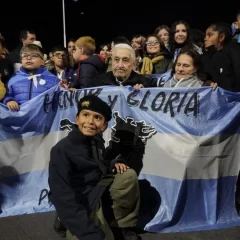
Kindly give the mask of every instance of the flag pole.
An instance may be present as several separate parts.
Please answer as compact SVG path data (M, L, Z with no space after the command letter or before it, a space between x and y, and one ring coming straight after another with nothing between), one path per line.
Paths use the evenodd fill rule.
M62 4L63 16L63 34L64 42L64 46L65 48L67 44L66 41L66 29L65 14L65 0L62 0Z

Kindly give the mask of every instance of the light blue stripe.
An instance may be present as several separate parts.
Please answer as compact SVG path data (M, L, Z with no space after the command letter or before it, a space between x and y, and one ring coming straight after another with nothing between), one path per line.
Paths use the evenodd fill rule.
M145 174L141 174L139 178L140 187L142 193L141 200L142 204L138 226L150 232L182 232L206 230L223 228L240 225L240 219L235 208L235 186L237 177L225 177L217 179L203 180L191 180L181 181ZM39 201L40 193L43 189L47 188L48 170L44 170L23 174L18 177L12 177L5 179L0 186L2 196L4 196L4 201L2 205L2 213L0 217L5 217L15 215L29 214L39 212L50 211L54 209L48 202L47 197L43 200L40 206L38 205Z
M145 120L147 124L153 125L159 133L178 134L190 134L196 136L215 136L219 134L226 134L239 133L239 125L237 124L240 120L240 93L232 93L218 89L213 92L210 88L190 89L165 89L161 88L141 89L136 96L132 96L131 102L138 101L138 106L132 106L132 103L127 104L126 100L132 92L131 88L112 87L102 90L99 96L104 100L108 102L110 96L118 96L118 100L114 106L113 111L119 111L121 118L131 116L137 121ZM10 112L4 107L0 105L0 141L4 141L8 139L28 136L32 136L44 133L59 131L59 123L61 119L67 118L74 122L77 109L77 100L89 93L90 89L83 89L79 94L75 93L72 108L67 100L66 102L66 109L58 107L58 112L52 111L52 105L49 106L47 114L44 110L43 104L45 93L33 99L27 103L23 104L20 112ZM154 112L152 108L152 104L156 96L161 93L165 94L167 100L173 92L179 93L180 98L173 105L172 111L170 111L171 107L165 107L169 105L163 105L162 109ZM199 106L197 118L191 112L185 111L190 99L194 93L198 93ZM52 101L53 92L57 89L52 89L47 92L49 95L49 102ZM186 93L188 94L181 108L179 106ZM149 94L145 104L142 102L147 93L148 90ZM60 95L60 105L63 105L63 95ZM158 107L161 102L161 96L156 103ZM147 107L149 110L140 109L140 107ZM113 119L109 125L113 126ZM175 115L172 118L171 114Z
M237 177L225 177L217 179L203 180L189 180L181 181L149 175L142 174L140 179L146 179L152 187L152 190L148 192L144 190L142 203L146 204L141 212L146 214L140 216L139 226L150 232L182 232L197 231L215 229L226 228L240 225L240 218L237 213L235 206L235 188ZM141 224L147 222L143 219L150 219L149 213L153 213L152 209L158 198L157 193L160 193L161 200L161 204L154 218L146 225ZM151 196L151 191L153 193L155 188L157 192Z
M161 88L141 89L136 96L132 96L132 100L127 105L127 100L132 92L131 88L112 87L111 90L108 88L102 90L99 96L104 100L109 102L109 96L118 96L118 100L114 106L113 111L119 111L121 118L131 116L137 121L145 120L147 124L153 125L159 133L180 134L190 134L196 136L215 136L219 134L230 134L239 132L239 125L237 124L240 120L240 93L232 93L219 89L213 92L210 88L190 89L165 89ZM33 99L27 103L23 104L20 112L10 112L4 107L0 105L0 116L1 120L0 127L0 141L4 141L8 139L41 134L59 130L59 120L67 118L74 122L77 109L77 100L89 93L90 89L80 90L80 94L75 93L72 108L67 100L66 103L66 109L59 107L64 102L64 98L61 93L57 112L52 110L52 105L49 106L48 113L44 112L43 104L45 93ZM174 102L172 112L170 105L166 104L158 111L153 111L152 104L156 96L164 93L167 100L174 93L179 93L179 100ZM192 112L186 111L186 107L194 93L198 94L199 107L197 116L195 117ZM57 89L52 89L48 91L49 95L49 102L52 102L53 92ZM147 93L149 94L145 104L142 102ZM162 98L160 96L155 107L159 106ZM138 100L138 105L134 107L131 103ZM188 94L183 102L182 108L180 105L186 93ZM149 110L140 109L142 106ZM113 119L109 125L113 126Z

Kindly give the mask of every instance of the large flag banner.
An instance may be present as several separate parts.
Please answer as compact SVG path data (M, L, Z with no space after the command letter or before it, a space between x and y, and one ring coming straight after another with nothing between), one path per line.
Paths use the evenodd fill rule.
M236 183L240 168L240 140L239 135L240 125L240 94L228 92L219 88L214 91L210 87L194 88L152 88L136 90L130 87L109 87L71 91L63 90L55 87L22 105L19 112L9 111L4 105L0 105L0 217L35 213L54 210L54 206L48 201L48 166L51 147L68 134L74 124L77 110L77 103L81 97L90 94L98 95L112 107L113 113L113 118L104 134L108 150L108 157L114 158L117 154L121 153L127 156L129 166L135 169L138 174L141 193L141 208L139 222L139 226L147 231L154 232L167 232L194 231L223 228L233 226L239 226L240 219L235 206Z

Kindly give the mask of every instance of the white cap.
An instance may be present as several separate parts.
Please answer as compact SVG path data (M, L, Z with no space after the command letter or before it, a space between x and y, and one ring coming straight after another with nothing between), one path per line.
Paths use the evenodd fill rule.
M42 48L42 45L40 41L35 41L32 43Z

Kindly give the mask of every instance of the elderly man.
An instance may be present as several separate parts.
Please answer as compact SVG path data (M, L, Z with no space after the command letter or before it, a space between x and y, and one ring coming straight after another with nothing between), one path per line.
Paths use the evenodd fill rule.
M129 85L136 88L147 87L152 87L151 80L150 80L144 76L139 74L134 71L136 62L136 57L135 52L132 47L127 44L118 44L114 46L112 56L112 71L99 75L94 79L93 83L93 87L100 86L110 85L117 86L125 86Z

